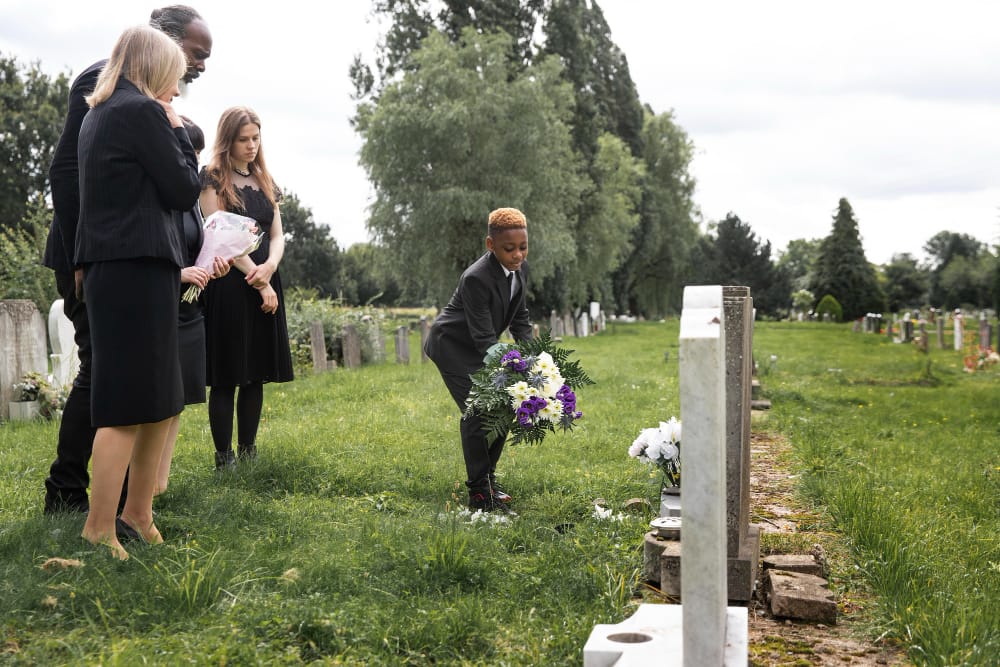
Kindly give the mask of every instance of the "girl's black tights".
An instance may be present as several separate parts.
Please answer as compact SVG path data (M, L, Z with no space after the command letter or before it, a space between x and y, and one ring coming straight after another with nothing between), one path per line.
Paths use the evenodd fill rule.
M236 393L236 387L211 387L208 403L210 427L216 452L231 452L234 408L234 396L237 427L237 442L241 450L254 448L262 409L263 395L263 384L258 382L239 386L238 397Z

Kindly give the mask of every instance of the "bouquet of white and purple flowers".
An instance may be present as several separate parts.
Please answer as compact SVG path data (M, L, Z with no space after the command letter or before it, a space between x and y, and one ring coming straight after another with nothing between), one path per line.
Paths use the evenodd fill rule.
M208 216L204 223L204 236L202 246L196 259L194 265L203 268L211 273L213 269L213 260L217 256L230 261L249 254L259 247L263 234L258 228L256 221L252 218L220 210ZM200 296L202 289L192 284L181 297L183 301L191 303Z
M472 387L467 399L465 415L479 414L482 418L490 440L494 439L509 431L513 445L521 442L540 443L548 432L554 432L557 425L564 431L571 430L575 422L584 415L577 408L575 389L593 382L582 369L577 361L569 361L569 355L574 351L557 348L547 333L537 338L515 344L499 343L490 348L484 360L484 367L472 375Z
M681 478L680 452L681 440L681 422L672 416L668 422L661 422L658 428L644 428L629 448L629 455L643 462L655 465L662 473L667 487L679 487Z

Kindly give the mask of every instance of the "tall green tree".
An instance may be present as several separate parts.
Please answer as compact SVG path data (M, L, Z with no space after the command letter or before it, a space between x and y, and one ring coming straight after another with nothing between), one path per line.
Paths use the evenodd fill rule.
M571 219L583 188L578 161L572 151L567 121L571 112L572 90L560 77L560 64L554 59L542 59L512 78L507 65L511 38L503 33L478 34L467 28L461 44L453 45L440 33L432 33L412 56L417 67L383 90L377 101L359 103L356 126L363 139L360 159L377 193L367 225L377 242L385 244L394 257L394 269L401 285L406 282L428 299L443 304L450 295L459 273L483 251L487 214L499 206L517 206L528 213L532 253L529 259L536 291L553 275L557 266L571 262L577 250Z
M411 56L432 31L441 31L454 44L461 43L464 29L469 28L481 34L502 31L512 37L508 53L509 65L516 72L534 61L533 37L545 0L445 0L438 2L431 0L374 0L371 13L389 24L377 47L373 67L363 61L360 55L355 56L349 72L357 99L377 99L383 88L417 65Z
M336 241L331 235L329 226L315 223L311 209L304 207L294 193L285 190L281 205L282 228L285 238L285 251L281 266L282 282L289 287L313 288L323 297L342 298L343 271L342 254Z
M832 230L822 241L816 261L815 272L811 290L818 300L829 293L842 305L844 320L852 320L871 312L882 312L885 306L885 296L880 287L874 268L866 259L853 209L846 198L841 198L834 216Z
M997 258L987 250L983 250L975 257L957 255L943 268L938 276L937 289L942 303L948 308L964 307L987 308L994 302L993 279Z
M910 253L894 254L890 262L883 267L884 285L889 311L896 312L909 308L918 308L926 302L929 279L928 272L920 267L917 260Z
M971 266L978 265L981 255L987 251L986 245L971 235L945 231L941 231L926 242L923 249L929 258L930 271L929 280L929 299L932 304L938 304L950 309L960 307L963 303L981 306L988 306L989 302L981 303L965 300L978 291L974 283L979 282L966 270ZM961 264L948 272L948 267L956 260ZM972 279L962 285L963 276ZM946 271L949 275L945 286Z
M620 310L650 316L659 316L680 310L683 286L700 236L693 199L695 181L689 170L695 147L681 127L675 123L672 113L655 114L647 110L641 141L643 173L639 223L632 234L630 254L614 274L615 300Z
M553 0L546 13L543 28L545 37L544 52L558 56L564 65L564 76L573 86L575 102L572 124L575 148L591 163L598 150L598 138L605 133L611 133L623 140L637 157L641 154L644 112L624 54L611 38L611 31L597 2L593 0Z
M390 255L385 247L369 243L356 243L344 252L345 295L349 302L358 305L406 306L420 304L420 299L408 301L401 286L392 276Z
M47 313L52 302L59 297L55 284L54 273L41 263L53 210L37 195L29 204L20 226L0 226L0 299L29 299L35 303L40 312Z
M821 243L821 239L792 239L787 245L785 250L779 254L776 266L787 275L793 291L808 290L811 284L816 260Z
M69 81L65 73L53 78L41 71L39 63L24 66L14 57L0 54L0 228L21 226L31 200L48 195L48 169L61 132L67 105Z
M533 39L540 14L543 8L544 0L443 0L445 7L438 16L444 31L453 43L460 42L464 29L471 27L478 32L504 31L512 38L510 54L511 62L515 71L531 63L534 59L534 50Z
M749 286L756 310L762 314L774 317L786 313L791 306L791 292L786 274L776 268L771 258L771 243L758 238L749 225L731 212L715 226L712 233L702 238L698 254L700 261L695 274L696 282L712 284Z
M606 133L598 139L598 151L593 164L594 186L586 195L588 203L586 214L580 218L576 231L577 254L574 262L568 266L567 301L579 306L592 299L607 302L613 300L612 275L632 252L634 240L634 231L638 224L644 174L643 163L633 157L625 143L611 133Z

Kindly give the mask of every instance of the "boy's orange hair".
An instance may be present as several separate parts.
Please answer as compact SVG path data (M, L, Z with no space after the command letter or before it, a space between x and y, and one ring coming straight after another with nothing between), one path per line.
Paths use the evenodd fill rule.
M488 228L490 232L516 228L526 228L527 224L524 214L519 210L515 208L498 208L490 213L488 223Z

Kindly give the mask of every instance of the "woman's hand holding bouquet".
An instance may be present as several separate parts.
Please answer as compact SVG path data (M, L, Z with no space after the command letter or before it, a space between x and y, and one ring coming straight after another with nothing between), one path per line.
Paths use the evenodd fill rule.
M220 210L209 216L204 222L204 240L194 266L207 272L212 271L212 277L219 277L226 274L233 261L254 251L259 245L263 235L258 230L256 221L248 217ZM198 280L194 280L181 299L187 302L192 302L198 298L205 285L198 285Z

